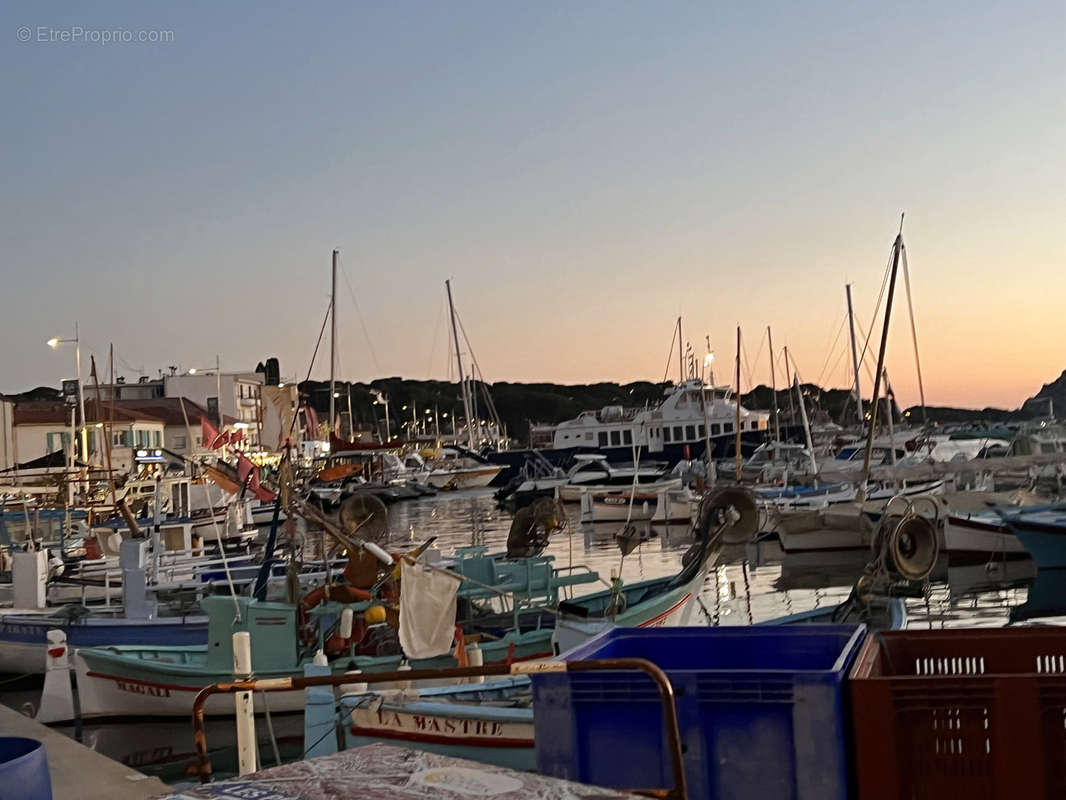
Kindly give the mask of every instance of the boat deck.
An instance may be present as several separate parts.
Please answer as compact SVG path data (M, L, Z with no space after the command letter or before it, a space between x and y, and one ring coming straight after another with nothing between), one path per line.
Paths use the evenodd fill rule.
M250 789L260 800L370 800L423 800L427 797L492 797L496 800L526 800L533 797L548 800L638 800L636 795L508 769L387 745L375 744L260 771L242 779L213 783L171 795L171 800L234 800L251 797Z

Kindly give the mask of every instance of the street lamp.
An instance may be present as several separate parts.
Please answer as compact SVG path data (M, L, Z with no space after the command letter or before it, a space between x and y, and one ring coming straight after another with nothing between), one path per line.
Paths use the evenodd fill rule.
M75 344L76 375L78 386L78 402L81 421L81 451L83 459L88 459L88 437L87 433L80 356L80 342L78 324L75 320L75 333L73 338L63 338L53 337L46 342L50 348L57 349L61 344L70 343Z

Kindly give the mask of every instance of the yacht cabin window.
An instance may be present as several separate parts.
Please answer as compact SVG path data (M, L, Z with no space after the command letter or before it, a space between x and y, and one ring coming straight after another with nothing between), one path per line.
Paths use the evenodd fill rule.
M621 436L619 430L611 430L610 433L611 446L619 446L621 443Z
M716 436L720 434L721 430L721 426L717 423L711 423L711 435Z
M608 437L606 431L600 431L598 434L598 442L600 447L606 447L608 443Z
M683 441L682 430L682 426L673 426L673 436L675 441Z
M723 429L724 433L731 433L733 430L733 423L723 423Z
M632 445L632 434L631 429L623 429L623 444L628 445Z
M663 439L664 443L671 443L671 431L669 427L667 427L662 429L663 435Z
M695 440L696 436L695 427L694 425L687 425L685 429L685 438L687 441L691 441Z
M704 438L706 434L706 430L705 425L701 424L698 428L698 435L700 439Z

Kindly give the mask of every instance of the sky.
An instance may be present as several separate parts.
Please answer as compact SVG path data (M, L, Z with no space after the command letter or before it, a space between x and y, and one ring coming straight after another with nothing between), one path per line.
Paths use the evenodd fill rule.
M105 357L110 342L126 379L172 366L250 369L269 354L279 356L284 377L305 377L330 295L330 252L341 250L337 310L340 374L345 378L454 378L443 313L447 278L482 373L488 381L662 380L676 316L700 359L710 336L719 383L734 369L737 325L744 331L744 384L770 381L765 329L772 325L775 350L788 345L803 381L847 385L844 285L851 282L863 333L869 325L902 212L927 403L1015 407L1066 368L1066 3L1054 2L629 2L440 2L3 4L0 14L0 271L0 392L15 392L72 376L73 355L43 344L79 324L84 356ZM902 404L919 400L903 281L892 314L887 367ZM328 374L328 357L319 357L313 375Z

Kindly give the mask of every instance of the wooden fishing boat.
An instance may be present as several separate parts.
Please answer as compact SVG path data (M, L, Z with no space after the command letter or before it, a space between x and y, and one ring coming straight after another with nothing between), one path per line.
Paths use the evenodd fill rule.
M72 657L82 717L155 716L187 716L195 693L206 684L233 678L232 634L243 630L251 634L252 669L259 678L281 678L301 674L317 650L324 648L346 606L362 614L372 603L323 602L309 613L319 621L317 639L309 643L302 636L299 605L219 595L204 598L200 605L208 618L208 643L196 646L116 646L79 648ZM499 557L479 554L458 559L452 566L459 574L484 578L461 590L462 624L466 635L479 637L484 664L549 657L556 652L555 627L572 622L568 635L583 638L603 630L603 622L636 626L684 624L692 612L690 601L703 582L710 545L704 541L677 575L636 583L566 600L563 592L570 587L598 580L596 573L553 569L550 556L506 562ZM65 659L50 660L38 720L45 722L65 721L73 715ZM332 672L394 670L406 661L398 650L376 655L351 655L350 651L331 660ZM474 613L471 609L504 590L525 603L535 598L547 601L541 605L517 605L509 612ZM303 699L296 693L280 693L269 700L272 712L302 711ZM453 654L407 661L414 670L455 666ZM233 715L233 703L220 696L207 703L207 715ZM265 711L262 696L255 697L256 711ZM368 627L367 636L372 636L375 626ZM385 633L382 622L375 630Z
M352 748L383 741L419 750L522 770L535 770L534 732L532 698L529 677L521 676L463 685L412 690L378 691L343 695L339 703L345 748ZM863 621L878 631L904 629L908 620L903 599L878 597L861 614L846 603L802 612L766 621L760 625L795 625Z

